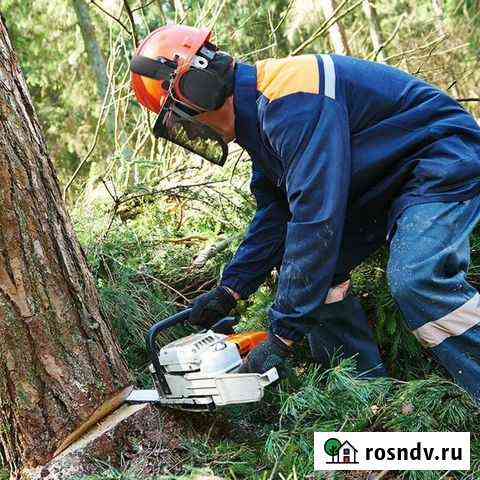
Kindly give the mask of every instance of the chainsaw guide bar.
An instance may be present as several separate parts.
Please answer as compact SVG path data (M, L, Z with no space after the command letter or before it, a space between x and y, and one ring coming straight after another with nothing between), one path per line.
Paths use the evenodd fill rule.
M125 402L131 404L150 403L177 408L184 410L207 411L212 411L217 407L234 404L247 403L260 401L263 397L264 387L278 380L278 374L275 367L264 374L238 374L234 373L208 378L202 377L192 378L167 376L167 383L171 385L176 382L171 394L166 396L160 396L157 390L133 390L130 395L126 398ZM176 397L173 392L178 392Z

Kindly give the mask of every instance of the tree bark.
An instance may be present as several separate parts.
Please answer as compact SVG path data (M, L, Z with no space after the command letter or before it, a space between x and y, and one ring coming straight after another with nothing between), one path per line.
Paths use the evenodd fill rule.
M88 6L84 0L70 0L75 11L83 42L87 55L88 60L94 76L98 95L102 104L104 99L108 92L108 86L107 65L99 44L97 40L93 23L91 19ZM113 134L115 130L115 118L114 109L110 108L106 116L106 123L108 131Z
M23 469L43 465L63 438L80 423L114 391L128 383L128 372L121 359L116 341L100 312L98 295L83 252L76 238L71 221L65 209L55 172L46 150L45 142L22 74L3 21L0 17L0 293L0 443L14 477Z
M186 13L183 5L182 0L171 0L171 2L172 6L176 13L180 20L184 18Z
M363 10L368 22L371 40L375 52L378 52L375 58L381 62L385 62L387 56L385 50L383 46L384 42L384 39L377 13L374 5L372 0L364 0L362 3Z
M329 29L329 35L330 41L335 52L336 53L344 55L350 55L350 50L345 33L344 29L341 23L337 20ZM335 0L321 0L321 4L324 15L326 20L331 18L336 8Z
M442 0L432 0L432 8L434 12L435 16L435 26L437 31L439 35L443 36L447 34L447 32L444 23L444 8Z

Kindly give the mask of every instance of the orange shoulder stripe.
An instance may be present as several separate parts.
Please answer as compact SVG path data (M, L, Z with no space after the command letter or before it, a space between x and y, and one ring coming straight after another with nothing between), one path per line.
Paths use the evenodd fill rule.
M317 58L313 55L300 55L302 56L290 57L282 59L269 59L260 61L256 63L257 71L257 89L266 97L271 101L295 93L306 93L319 94L319 72Z

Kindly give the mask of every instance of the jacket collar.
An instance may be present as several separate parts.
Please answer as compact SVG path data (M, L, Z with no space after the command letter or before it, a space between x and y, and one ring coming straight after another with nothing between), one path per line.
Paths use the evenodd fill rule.
M247 150L250 156L254 156L261 148L259 144L259 132L256 99L257 101L257 76L255 67L247 64L237 63L235 67L234 104L235 114L235 123L236 143Z

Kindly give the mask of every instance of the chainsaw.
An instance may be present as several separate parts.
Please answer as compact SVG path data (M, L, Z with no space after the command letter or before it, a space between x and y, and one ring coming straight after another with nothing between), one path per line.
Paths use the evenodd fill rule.
M160 333L187 320L190 313L189 308L152 326L146 340L151 362L150 369L156 389L150 390L133 390L126 399L126 403L153 403L165 406L189 410L212 411L221 406L253 402L257 402L262 399L265 387L279 379L277 371L274 367L263 374L249 373L235 373L242 364L244 357L255 347L266 340L268 333L261 331L235 334L232 327L239 321L233 317L227 317L219 321L208 330L190 335L172 342L158 350L156 339Z
M149 369L153 379L154 389L145 390L128 387L119 392L105 402L79 427L66 438L57 449L52 458L69 453L91 442L131 415L150 404L191 411L213 411L218 407L229 405L257 402L263 398L264 388L280 379L277 370L273 368L262 374L252 373L236 373L242 364L245 357L251 350L267 339L267 333L263 331L240 333L236 334L232 327L239 322L235 317L226 317L207 330L192 334L174 341L159 349L157 342L158 335L177 325L183 324L188 320L191 310L187 309L157 323L150 328L146 338L146 344L151 362Z

